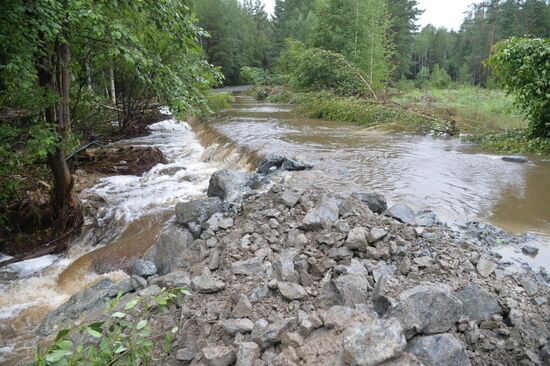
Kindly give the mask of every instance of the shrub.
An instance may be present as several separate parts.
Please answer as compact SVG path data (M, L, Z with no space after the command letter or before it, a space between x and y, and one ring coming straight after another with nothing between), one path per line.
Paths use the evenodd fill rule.
M497 78L499 84L509 93L515 95L515 101L519 108L523 110L529 119L529 133L531 137L550 138L550 39L532 39L512 38L501 42L494 46L493 52L488 62Z
M91 365L135 365L148 364L151 359L151 354L155 346L154 339L148 322L151 314L166 310L169 305L179 304L182 300L182 296L188 294L186 289L163 290L159 294L153 297L147 296L135 296L123 306L120 302L121 298L120 294L107 305L110 310L116 310L105 320L71 329L63 329L57 335L52 345L43 350L38 349L34 361L31 366ZM162 340L158 339L164 353L169 352L178 328L174 327L162 336Z

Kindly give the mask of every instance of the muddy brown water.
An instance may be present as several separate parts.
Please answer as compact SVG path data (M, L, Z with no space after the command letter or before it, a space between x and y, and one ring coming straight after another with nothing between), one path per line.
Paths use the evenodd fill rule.
M390 203L403 202L418 210L429 209L435 211L442 220L450 224L462 224L468 221L478 221L487 222L514 233L531 233L537 236L533 243L542 250L535 258L520 255L520 248L504 248L501 254L516 262L550 267L550 157L529 156L529 163L521 164L502 161L502 156L484 153L473 145L463 143L457 139L426 136L416 136L384 133L353 124L318 120L296 115L290 106L256 102L252 97L237 94L233 107L211 122L212 127L239 144L264 154L281 154L311 162L316 166L312 171L294 174L292 180L294 185L310 184L315 181L338 192L375 191L382 193L389 199Z

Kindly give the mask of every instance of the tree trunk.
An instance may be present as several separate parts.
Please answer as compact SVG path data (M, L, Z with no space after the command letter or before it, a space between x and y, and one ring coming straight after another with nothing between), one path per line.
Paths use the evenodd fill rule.
M114 72L112 66L109 70L110 86L110 95L113 106L116 107L117 103L116 92L115 83Z
M46 95L56 94L59 98L55 103L47 107L44 112L45 121L49 124L56 125L58 134L60 138L60 145L55 147L48 155L48 164L51 169L54 183L51 202L53 218L57 224L62 225L58 227L63 231L69 213L72 200L72 192L73 180L66 162L63 149L63 145L70 130L69 92L70 80L69 67L70 55L68 45L56 45L52 53L47 43L43 38L42 45L44 49L43 56L40 57L37 65L40 85Z

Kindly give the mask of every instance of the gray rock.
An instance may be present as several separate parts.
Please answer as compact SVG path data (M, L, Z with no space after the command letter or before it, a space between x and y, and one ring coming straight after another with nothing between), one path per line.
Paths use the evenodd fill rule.
M290 327L291 323L289 320L283 320L275 322L270 324L267 320L263 319L259 319L255 324L250 336L252 340L258 344L261 349L265 349L270 346L280 343L282 334Z
M290 282L298 282L300 277L299 278L299 273L295 269L294 262L294 258L299 254L299 250L295 248L285 248L279 253L279 258L275 264L276 269L278 277L281 281Z
M485 256L480 258L476 266L477 271L480 275L481 276L485 278L489 277L495 270L497 268L497 264L487 257L486 258Z
M166 274L178 268L187 268L199 259L195 250L190 249L194 239L193 235L187 230L174 226L162 233L153 246L144 254L144 259L155 264L160 275Z
M502 159L503 161L508 162L520 163L524 163L528 162L528 158L524 156L503 156Z
M222 346L209 346L202 349L203 358L208 366L226 366L230 365L234 363L236 359L236 353L234 349L230 347Z
M262 174L266 174L270 173L275 169L290 171L300 171L310 169L314 166L303 162L287 158L283 156L277 155L273 155L268 157L262 162L257 170L257 173Z
M527 255L529 256L536 257L539 251L539 248L536 247L531 245L526 245L522 247L522 252Z
M254 342L240 342L238 348L237 355L236 366L254 366L255 361L259 359L260 355L260 347Z
M498 314L503 312L496 296L490 293L477 284L469 284L461 290L456 293L457 296L463 304L464 316L465 316L472 320L479 321L487 318L494 314Z
M263 257L259 256L260 257L255 257L247 260L239 261L232 263L231 270L233 274L237 274L249 276L254 276L259 275L264 271L263 264Z
M214 173L210 179L207 193L209 197L218 197L227 202L235 202L240 200L244 194L251 190L252 176L248 173L235 171L224 169Z
M132 261L131 266L131 270L132 274L142 277L148 277L153 275L157 273L157 268L155 264L153 262L146 260L138 259L136 259Z
M217 279L208 273L204 273L203 275L197 276L193 278L191 284L193 289L197 292L207 294L211 293L215 293L221 291L226 287L223 281Z
M116 296L120 292L125 293L133 289L124 283L116 283L108 279L104 279L94 285L71 296L68 301L47 315L41 324L38 330L40 334L45 336L53 333L64 327L72 325L70 323L86 315L100 310L105 307L107 298Z
M332 281L339 294L344 304L351 307L357 304L362 304L367 302L370 286L366 277L361 274L352 274L348 275L342 275Z
M463 312L462 302L454 295L450 286L443 284L423 284L415 287L402 293L398 303L391 307L387 312L386 317L396 317L401 321L407 338L408 339L418 333L427 334L439 333L448 331L458 320Z
M286 299L290 301L295 300L300 300L306 298L308 295L304 288L300 285L290 282L278 282L277 285L280 292L282 296Z
M228 206L224 204L219 197L211 197L203 199L189 201L187 202L179 202L175 207L177 222L185 225L194 222L202 223L209 219L214 213L228 211Z
M348 248L358 250L366 250L367 242L367 230L362 227L355 227L349 231L345 244Z
M407 347L407 351L415 356L423 363L427 366L439 366L443 365L450 366L468 366L471 364L465 348L461 341L450 334L436 334L438 335L424 336L415 338L410 341Z
M341 299L338 291L332 281L332 270L328 270L319 284L319 290L317 300L318 305L323 308L331 306L340 303Z
M435 213L429 210L425 210L427 211L422 211L418 213L415 215L415 219L416 225L423 227L433 227L438 221L437 217Z
M281 343L285 346L290 346L296 348L298 348L303 345L303 338L299 333L295 332L285 332L281 337Z
M176 352L176 359L179 361L187 361L187 362L191 361L195 358L196 352L196 351L188 347L184 347L186 348L178 349Z
M384 215L391 217L403 223L411 225L416 225L416 217L414 211L408 206L404 204L399 203L394 205L384 212Z
M295 206L304 192L292 189L287 189L279 196L277 202L278 202L284 205L289 208L291 208Z
M413 258L413 262L419 267L424 268L432 266L433 262L432 258L428 256L421 256L423 257L419 257Z
M219 231L219 229L227 229L233 226L234 222L232 217L230 217L223 213L217 212L212 215L206 222L206 228L211 230L215 232Z
M259 286L254 288L249 292L247 296L251 303L253 303L262 300L271 296L271 294L270 289L266 286Z
M380 228L371 228L367 236L367 239L369 244L373 244L378 241L385 237L388 233L388 231L384 229Z
M183 270L177 270L162 276L159 276L155 278L149 279L149 283L152 285L156 285L160 287L171 288L187 288L190 286L191 282L190 278L189 273Z
M312 331L319 328L323 325L322 321L316 313L307 314L307 313L300 311L298 315L298 331L302 337L306 337L310 335Z
M353 257L353 252L347 246L343 246L341 247L332 247L329 251L329 257L335 260L340 260L344 259Z
M325 228L326 229L331 227L334 221L338 220L339 212L338 203L333 199L325 199L317 206L309 210L306 214L303 220L303 229L312 231L319 230Z
M392 277L398 269L393 265L389 265L383 262L380 263L372 267L372 274L375 281L375 282L379 282L378 281L381 276L385 276L388 279Z
M237 302L233 308L231 315L233 317L238 318L247 317L251 317L253 313L253 308L247 296L243 294L240 294Z
M242 333L242 334L251 332L255 324L250 320L245 318L241 318L239 319L228 319L222 322L221 323L222 328L227 332L231 334Z
M372 212L380 214L387 210L387 202L386 198L382 195L377 193L353 193L352 196L358 199L367 205Z
M343 360L346 365L360 365L373 366L397 356L404 350L407 344L406 340L403 334L403 330L399 322L395 319L386 320L380 319L373 319L357 323L346 329L343 334Z

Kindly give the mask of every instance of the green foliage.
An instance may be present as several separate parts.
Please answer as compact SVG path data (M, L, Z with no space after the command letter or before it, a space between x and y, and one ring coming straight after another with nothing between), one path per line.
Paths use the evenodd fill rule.
M504 87L507 92L514 95L516 103L525 113L529 119L529 132L532 137L550 138L550 39L525 39L513 38L496 45L488 64L492 66L500 84Z
M416 83L417 87L421 88L421 87L425 86L426 82L429 80L430 74L429 69L426 67L422 67L419 73L417 74L416 79Z
M246 66L241 68L240 75L242 81L246 83L250 83L254 85L266 85L270 84L271 79L268 71L260 68Z
M305 91L315 91L324 90L333 92L337 95L343 96L348 95L367 95L365 83L361 79L361 71L353 65L343 56L334 52L318 48L306 48L302 43L292 40L288 40L286 48L281 55L278 66L281 73L285 74L286 80L290 85L298 90Z
M107 319L75 328L61 330L52 344L43 350L38 349L32 366L92 365L135 365L148 364L151 360L152 352L155 347L155 339L149 324L149 320L152 315L166 310L168 306L181 304L182 296L188 294L186 289L163 290L159 294L153 297L147 296L142 297L136 295L125 304L121 303L121 295L117 296L109 305L109 309L114 310ZM178 327L174 327L163 335L163 353L169 353L175 336L178 331Z

